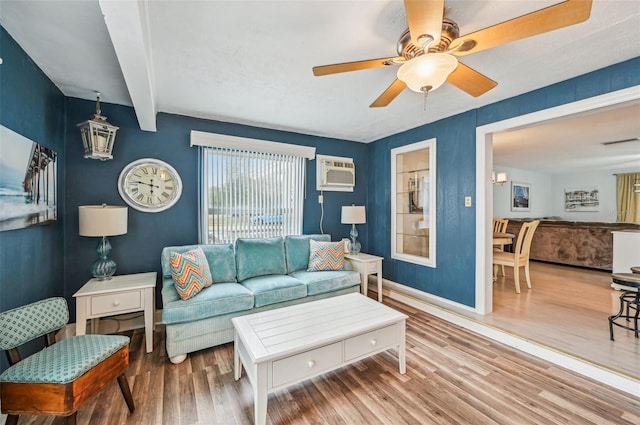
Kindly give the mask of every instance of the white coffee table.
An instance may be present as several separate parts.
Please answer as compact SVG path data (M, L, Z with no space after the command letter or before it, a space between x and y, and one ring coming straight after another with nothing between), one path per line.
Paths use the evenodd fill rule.
M254 391L255 425L266 424L267 394L392 348L398 350L399 370L402 375L406 372L405 347L405 325L407 316L387 306L357 293L345 295L240 317L232 319L235 330L234 353L234 379L240 379L243 364Z

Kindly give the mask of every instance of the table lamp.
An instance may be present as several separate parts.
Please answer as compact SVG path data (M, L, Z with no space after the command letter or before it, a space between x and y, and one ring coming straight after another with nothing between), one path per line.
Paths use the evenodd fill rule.
M365 207L352 205L353 206L343 206L341 213L341 224L351 224L352 228L350 234L351 240L348 245L349 253L356 255L360 253L361 245L357 240L358 233L355 224L362 224L366 223L366 218Z
M116 262L107 257L111 251L111 246L108 240L107 236L113 236L127 234L127 207L103 205L93 205L79 206L79 233L81 236L96 237L102 237L96 249L99 257L91 266L91 273L93 277L99 280L109 280L115 274L116 268Z

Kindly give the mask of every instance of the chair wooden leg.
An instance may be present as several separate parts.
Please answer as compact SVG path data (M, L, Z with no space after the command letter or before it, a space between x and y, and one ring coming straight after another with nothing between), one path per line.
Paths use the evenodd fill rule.
M74 413L66 417L65 420L66 425L76 425L77 421L77 412L74 412Z
M17 425L19 418L19 416L17 415L8 415L5 423L7 425Z
M514 273L515 289L517 294L520 294L521 290L520 292L519 272L519 267L514 267L513 269Z
M119 385L123 396L130 412L133 413L135 409L134 403L126 377L123 373L117 379Z
M505 272L505 268L503 264L501 267L501 271L503 276L506 276Z
M494 264L493 267L493 280L495 281L497 280L497 276L498 268L499 266Z
M530 271L529 267L529 263L528 260L525 264L525 274L527 286L530 290L531 288Z

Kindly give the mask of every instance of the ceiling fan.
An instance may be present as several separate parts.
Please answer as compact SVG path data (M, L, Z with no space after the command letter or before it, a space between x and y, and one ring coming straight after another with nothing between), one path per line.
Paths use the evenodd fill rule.
M396 79L369 107L384 107L396 98L407 86L413 91L427 93L437 88L446 81L475 97L479 96L497 86L496 82L471 68L459 62L456 56L463 56L511 42L583 22L590 17L592 0L569 0L495 25L460 37L458 25L452 20L444 17L444 0L404 0L409 28L402 33L397 44L397 56L313 67L313 74L318 76L390 66L399 66Z

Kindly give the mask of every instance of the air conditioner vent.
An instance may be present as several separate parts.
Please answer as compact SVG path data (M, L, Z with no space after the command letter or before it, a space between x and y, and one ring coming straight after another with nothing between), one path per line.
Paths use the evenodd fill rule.
M332 157L321 157L319 154L317 158L318 162L317 186L319 190L353 191L355 184L355 166L352 159L348 158Z

